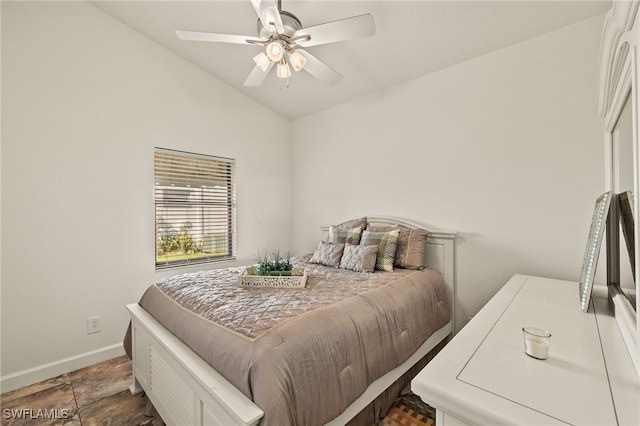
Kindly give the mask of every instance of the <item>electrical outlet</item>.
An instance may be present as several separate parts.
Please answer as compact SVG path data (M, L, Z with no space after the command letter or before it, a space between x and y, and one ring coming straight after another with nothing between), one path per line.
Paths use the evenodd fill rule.
M101 317L99 316L94 316L96 317L91 317L87 319L87 334L91 334L96 333L101 331Z

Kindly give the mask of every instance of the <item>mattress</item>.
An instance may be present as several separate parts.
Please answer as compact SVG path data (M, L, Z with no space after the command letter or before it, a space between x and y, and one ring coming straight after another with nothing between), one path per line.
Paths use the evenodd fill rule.
M431 334L448 323L450 318L444 281L439 273L428 269L420 270L397 269L392 272L361 273L309 263L309 256L293 260L296 266L307 268L307 286L301 289L247 288L238 286L237 278L245 268L231 268L178 275L163 279L148 288L139 302L141 306L255 403L265 412L261 425L307 425L324 424L337 416L366 390L370 383L408 359Z

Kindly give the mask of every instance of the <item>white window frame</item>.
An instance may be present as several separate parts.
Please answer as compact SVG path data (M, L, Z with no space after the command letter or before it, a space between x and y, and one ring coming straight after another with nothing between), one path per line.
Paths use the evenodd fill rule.
M154 157L155 266L157 270L214 262L234 260L236 251L236 222L235 159L206 155L161 148L155 148Z

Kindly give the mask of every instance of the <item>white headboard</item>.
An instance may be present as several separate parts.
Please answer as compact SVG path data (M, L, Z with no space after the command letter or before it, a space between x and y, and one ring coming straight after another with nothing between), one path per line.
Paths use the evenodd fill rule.
M427 225L405 219L387 216L367 216L367 220L369 224L383 226L390 226L397 225L411 228L424 229L429 231L429 235L427 240L425 254L425 266L441 273L447 286L448 298L453 330L455 331L456 282L455 273L455 239L458 232L452 231L443 231ZM327 231L329 226L322 226L322 230Z

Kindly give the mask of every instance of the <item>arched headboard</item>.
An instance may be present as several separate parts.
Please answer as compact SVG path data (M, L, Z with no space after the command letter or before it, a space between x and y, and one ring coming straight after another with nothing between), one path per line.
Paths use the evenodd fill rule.
M399 226L417 229L424 229L429 231L425 251L425 266L441 273L447 286L447 293L452 323L452 329L455 334L456 279L455 274L455 240L458 232L441 230L434 227L411 220L396 217L380 215L367 216L367 223L376 226ZM321 227L323 231L327 231L330 225L326 225Z

